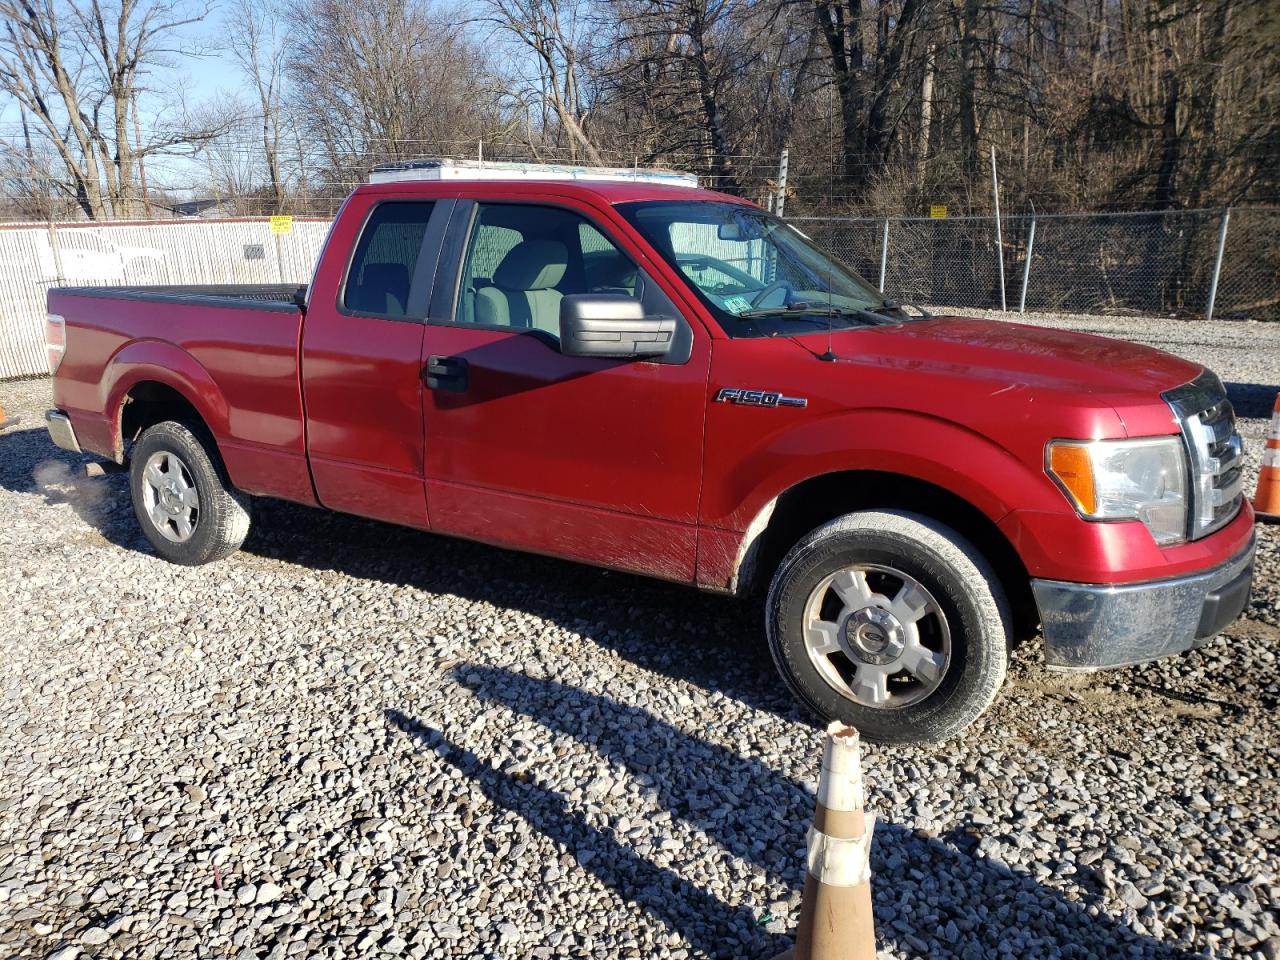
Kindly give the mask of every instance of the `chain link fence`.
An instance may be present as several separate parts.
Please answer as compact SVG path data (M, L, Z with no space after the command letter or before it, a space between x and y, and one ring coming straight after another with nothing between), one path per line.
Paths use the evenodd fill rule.
M1012 216L1001 218L1004 290L1002 297L994 218L795 218L791 222L897 299L934 306L1096 313L1119 313L1280 321L1280 207L1155 213ZM37 374L46 370L43 341L46 291L56 285L308 282L330 222L324 218L295 218L287 233L273 233L268 218L120 223L0 225L0 378Z
M1017 310L1280 320L1280 208L1111 214L1023 215L1001 217L1001 246L997 247L995 217L850 219L844 218L798 218L791 222L895 298L922 304ZM1003 254L1003 292L997 248Z

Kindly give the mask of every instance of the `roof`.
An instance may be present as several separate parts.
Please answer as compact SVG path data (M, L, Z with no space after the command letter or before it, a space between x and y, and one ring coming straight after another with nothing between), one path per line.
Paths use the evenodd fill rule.
M655 167L611 167L565 163L538 163L440 158L414 160L374 166L369 178L370 183L402 182L413 180L479 180L494 181L546 180L647 182L687 187L698 187L696 174Z
M539 180L535 181L478 181L451 180L447 181L411 181L362 185L356 189L355 194L436 197L469 196L516 197L523 195L552 195L564 197L591 197L609 204L651 200L735 202L750 205L748 200L697 187L673 186L648 182Z

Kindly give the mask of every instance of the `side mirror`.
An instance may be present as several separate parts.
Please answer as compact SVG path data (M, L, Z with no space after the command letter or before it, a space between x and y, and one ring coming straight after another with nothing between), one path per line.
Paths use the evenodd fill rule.
M671 347L676 328L675 318L647 317L642 303L637 299L621 294L574 294L562 298L559 323L562 354L567 356L633 358L664 356Z

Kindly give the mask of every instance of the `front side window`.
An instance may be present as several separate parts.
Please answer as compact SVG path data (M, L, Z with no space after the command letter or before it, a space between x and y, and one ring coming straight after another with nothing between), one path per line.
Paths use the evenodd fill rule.
M343 306L347 311L396 319L405 318L412 278L433 206L431 202L388 202L377 205L370 215L354 251L343 294Z
M752 206L716 201L657 201L620 204L618 210L679 273L731 336L755 336L797 332L797 327L844 327L901 322L909 318L892 304L887 304L881 293L790 225Z
M481 204L476 212L462 272L455 318L460 323L538 330L558 338L560 306L564 296L587 293L609 293L640 296L642 284L635 264L601 231L580 215L560 208L523 204Z

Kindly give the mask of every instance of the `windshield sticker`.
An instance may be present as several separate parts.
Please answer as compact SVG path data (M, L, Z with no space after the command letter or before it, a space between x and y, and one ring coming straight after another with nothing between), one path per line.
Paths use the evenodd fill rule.
M723 298L722 302L723 308L727 311L736 315L744 313L751 309L751 304L745 297L739 296L731 296Z

